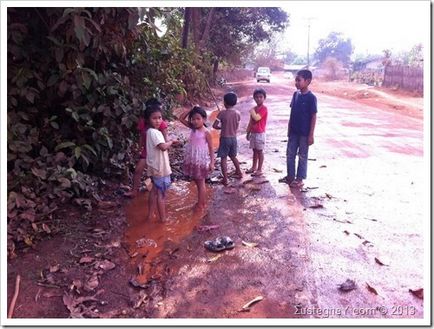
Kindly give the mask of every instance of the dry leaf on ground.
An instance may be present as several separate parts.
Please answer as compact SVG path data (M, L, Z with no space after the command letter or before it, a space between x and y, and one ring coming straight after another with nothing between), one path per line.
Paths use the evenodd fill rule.
M374 294L377 295L378 295L378 293L375 288L374 288L367 283L366 282L366 286L368 290L369 291Z
M422 288L415 290L409 289L409 292L413 294L415 296L420 299L423 299L423 288Z
M81 258L80 257L79 263L82 264L86 263L90 263L94 261L94 258L89 256L85 256Z
M242 307L240 311L249 311L252 305L264 299L264 297L262 296L258 296L256 297L247 303Z
M219 254L206 260L207 263L213 262L217 260L223 256L223 254Z
M254 246L255 248L258 244L259 243L254 243L242 241L242 245L253 248Z
M382 262L377 258L375 256L375 262L380 265L383 266L389 266L387 265Z
M117 266L114 263L108 260L105 260L101 261L97 261L95 265L95 269L99 269L100 268L106 271L109 270L113 269Z

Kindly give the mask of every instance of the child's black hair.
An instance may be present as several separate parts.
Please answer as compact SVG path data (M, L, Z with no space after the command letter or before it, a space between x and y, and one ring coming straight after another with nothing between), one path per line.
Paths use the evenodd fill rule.
M228 105L229 106L235 106L237 103L237 95L233 92L229 92L224 95L224 103Z
M191 120L194 114L199 114L206 122L207 116L207 114L205 110L198 106L194 106L191 110L188 115L188 119L191 125ZM207 126L204 121L204 126L207 127Z
M162 103L158 99L153 97L153 98L148 99L145 103L145 106L146 108L151 106L152 105L157 105L162 106Z
M299 76L303 78L305 80L312 80L312 72L310 70L304 69L302 70L301 70L297 72L297 76Z
M265 100L266 96L266 92L265 90L261 88L256 88L258 89L255 89L253 93L253 97L254 97L258 94L262 94L264 97Z
M163 113L162 112L161 103L156 103L148 105L147 105L144 113L144 117L146 122L149 122L149 119L152 113L159 112Z

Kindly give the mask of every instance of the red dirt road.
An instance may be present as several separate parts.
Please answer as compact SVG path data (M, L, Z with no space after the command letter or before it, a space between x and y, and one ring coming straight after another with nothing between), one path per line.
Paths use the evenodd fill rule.
M171 193L172 222L166 225L165 233L158 235L143 227L156 224L135 223L126 235L132 248L137 235L131 239L132 232L139 232L163 245L168 240L172 241L163 254L157 255L157 266L151 266L150 276L156 274L165 282L158 302L148 306L149 316L159 318L291 318L295 317L368 318L423 318L423 302L408 291L424 287L423 264L424 229L423 223L428 205L424 197L429 191L424 183L423 140L423 123L421 119L383 110L338 98L317 94L319 107L315 144L310 148L307 190L299 191L277 182L285 171L286 132L292 83L276 76L271 84L259 84L267 90L266 104L270 111L267 127L267 144L265 160L265 178L251 180L246 173L241 181L233 180L231 190L218 185L209 190L209 206L207 215L201 220L185 214L194 202L194 189L186 183L177 183ZM250 165L252 155L244 136L248 111L254 104L251 95L239 98L238 110L243 114L239 142L239 158L245 171ZM222 235L230 236L236 243L236 248L216 255L205 250L203 242ZM357 289L344 293L336 288L347 279L355 280ZM253 82L249 85L232 84L228 87L242 95L247 88L251 93L257 84ZM263 300L252 306L249 312L240 311L242 306L257 296L262 296ZM210 231L200 232L194 228L203 225L219 225ZM256 247L244 246L241 241L256 243ZM133 212L145 213L145 205ZM148 256L149 265L156 261ZM323 208L310 208L319 203Z
M239 139L239 157L243 171L250 167L252 155L244 135L248 120L248 110L254 105L252 93L257 85L266 89L269 117L263 179L245 174L242 180L231 179L232 187L227 189L219 185L208 185L208 211L204 217L193 215L191 208L196 201L194 183L175 181L168 194L169 224L146 223L147 193L141 193L135 200L125 200L117 194L117 186L102 186L105 199L112 200L116 207L90 213L64 210L57 215L62 234L55 235L8 261L7 304L12 300L16 275L21 274L21 288L14 314L14 318L41 318L91 317L141 319L146 318L216 318L215 324L228 324L243 318L238 324L261 324L256 318L286 319L279 323L291 324L291 318L364 318L409 319L414 323L428 316L429 303L411 294L408 290L429 289L429 277L424 277L424 268L429 246L429 231L425 222L429 220L428 149L424 151L423 114L421 99L389 92L386 99L376 89L344 83L313 82L312 89L318 99L318 118L314 145L310 148L308 174L303 192L277 182L286 170L286 137L290 98L294 89L293 82L274 75L271 83L233 82L220 91L235 90L239 96L238 109L242 115ZM230 236L236 244L234 249L217 254L206 251L202 243L221 235ZM355 280L356 289L348 292L339 291L337 286L348 279ZM246 310L241 310L244 305L258 296L264 298ZM174 122L173 131L188 131ZM91 294L95 300L79 302Z

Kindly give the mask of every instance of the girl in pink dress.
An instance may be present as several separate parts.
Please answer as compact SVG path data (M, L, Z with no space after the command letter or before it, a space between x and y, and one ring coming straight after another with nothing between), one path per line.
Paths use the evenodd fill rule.
M211 135L205 125L205 123L207 116L206 111L196 105L193 109L182 114L179 121L191 129L189 140L186 146L183 167L184 174L191 177L196 183L198 194L198 202L195 208L199 211L205 210L206 202L206 195L205 180L210 172L214 171L214 164L215 162L213 149ZM186 119L188 115L188 122Z

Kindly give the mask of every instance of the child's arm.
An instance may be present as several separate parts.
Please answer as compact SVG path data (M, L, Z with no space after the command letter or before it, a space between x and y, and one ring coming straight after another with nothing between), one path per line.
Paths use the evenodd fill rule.
M248 125L246 129L246 139L249 140L250 140L250 137L252 122L250 118L249 121Z
M157 146L160 150L165 151L169 149L172 145L178 143L178 141L177 140L174 140L170 141L163 143L158 144Z
M190 112L190 111L191 110L187 111L181 114L180 118L179 116L179 121L183 124L189 128L191 128L190 124L186 119L186 118Z
M168 131L167 131L168 129L166 128L162 130L161 131L161 132L163 135L165 141L167 142L168 140Z
M260 114L255 111L255 108L252 108L250 111L250 116L254 121L258 121L262 119L260 118L262 118Z
M212 126L213 128L219 130L217 129L221 129L221 121L218 117L218 115Z
M312 116L310 128L310 132L308 138L308 145L312 145L314 142L314 131L316 123L316 114L315 112Z
M208 130L206 133L206 140L208 145L208 149L210 157L210 162L209 169L211 173L214 169L215 162L214 153L212 142L212 138L210 133Z

